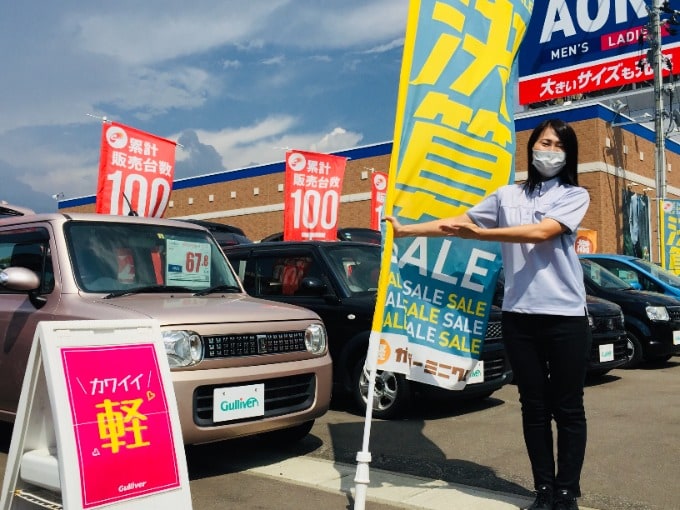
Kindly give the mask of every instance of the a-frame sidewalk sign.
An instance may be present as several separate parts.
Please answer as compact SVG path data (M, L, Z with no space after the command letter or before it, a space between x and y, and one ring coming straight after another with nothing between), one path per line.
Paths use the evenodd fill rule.
M75 510L98 509L125 510L159 508L166 510L186 510L192 508L187 468L175 396L159 324L152 320L125 320L121 321L42 321L37 326L25 375L12 436L0 501L0 510L26 510L40 508Z

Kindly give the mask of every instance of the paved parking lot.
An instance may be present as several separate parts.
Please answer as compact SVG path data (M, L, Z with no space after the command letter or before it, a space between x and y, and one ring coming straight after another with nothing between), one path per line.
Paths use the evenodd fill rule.
M677 485L680 474L678 430L680 423L680 357L675 357L669 363L632 370L617 370L586 387L586 402L589 425L589 441L582 482L584 495L580 502L583 507L605 510L666 510L680 508ZM370 447L373 458L370 468L374 480L385 480L382 470L394 474L393 480L418 480L417 487L443 481L453 485L499 492L505 496L494 498L494 504L525 500L530 497L531 483L529 466L521 436L516 387L508 385L483 402L472 404L419 402L407 418L393 421L373 420ZM351 474L357 453L361 448L364 426L363 416L347 410L346 404L338 401L332 410L317 421L310 435L299 443L291 445L271 445L262 441L248 440L190 447L187 452L194 508L200 510L231 507L286 510L296 508L352 509L354 484ZM297 458L306 466L322 460L324 468L340 475L322 490L314 477L290 468ZM0 469L4 470L10 427L0 427ZM372 510L407 507L396 503L370 501L365 508ZM386 487L369 489L369 496L392 491L388 481ZM462 489L463 494L474 494L474 490ZM452 504L451 508L466 508Z

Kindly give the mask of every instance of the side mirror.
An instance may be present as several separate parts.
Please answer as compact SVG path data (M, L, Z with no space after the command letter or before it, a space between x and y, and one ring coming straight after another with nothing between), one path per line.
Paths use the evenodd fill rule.
M320 278L314 277L304 277L301 281L299 289L296 293L297 295L320 296L324 295L327 291L327 286Z
M40 279L36 273L24 267L8 267L0 272L0 285L11 290L28 292L39 288L40 284Z

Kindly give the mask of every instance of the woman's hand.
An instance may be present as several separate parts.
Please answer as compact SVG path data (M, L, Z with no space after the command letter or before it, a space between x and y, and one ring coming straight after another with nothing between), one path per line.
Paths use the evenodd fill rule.
M462 238L465 239L481 239L481 233L483 229L473 223L464 223L466 224L446 225L442 225L442 231L446 232L449 236Z
M384 220L392 224L393 234L395 238L402 237L405 235L401 232L402 227L403 228L402 224L398 221L398 219L392 216L385 216Z

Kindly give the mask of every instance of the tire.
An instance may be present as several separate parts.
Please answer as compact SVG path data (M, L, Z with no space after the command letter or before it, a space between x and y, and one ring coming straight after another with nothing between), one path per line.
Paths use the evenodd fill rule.
M410 406L412 399L412 393L409 382L404 375L386 371L378 371L376 375L372 416L381 419L392 419L398 417ZM368 375L364 370L365 357L361 357L355 365L352 374L352 395L358 407L365 413L366 409L369 381Z
M643 359L643 351L641 342L638 339L631 331L627 331L627 336L628 338L626 350L627 361L621 368L631 369L635 368L639 366Z
M308 435L316 421L311 420L289 428L280 429L262 434L262 439L274 446L286 446L292 443L298 442Z

